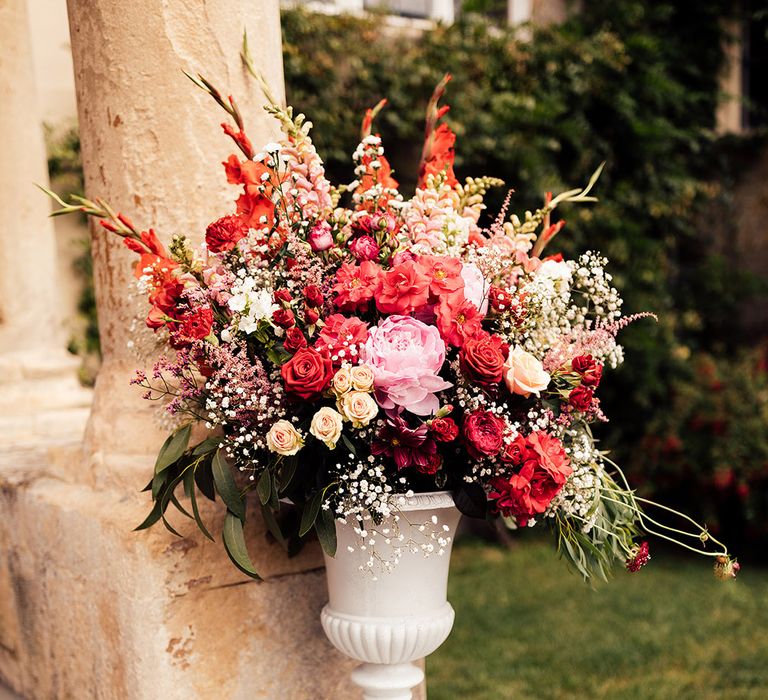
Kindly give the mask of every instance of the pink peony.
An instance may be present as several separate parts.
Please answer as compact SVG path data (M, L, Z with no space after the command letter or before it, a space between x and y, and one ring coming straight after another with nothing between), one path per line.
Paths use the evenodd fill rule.
M309 234L308 239L311 249L315 252L321 252L327 250L333 246L334 242L331 227L326 221L321 221L312 228Z
M378 258L380 249L374 238L367 235L356 237L349 245L350 251L358 261L371 260L375 260Z
M436 393L453 386L437 375L445 362L445 345L437 329L411 317L395 315L383 320L380 325L369 330L368 339L361 349L361 360L373 368L375 379L374 383L376 399L383 409L403 408L421 416L434 414L440 408Z

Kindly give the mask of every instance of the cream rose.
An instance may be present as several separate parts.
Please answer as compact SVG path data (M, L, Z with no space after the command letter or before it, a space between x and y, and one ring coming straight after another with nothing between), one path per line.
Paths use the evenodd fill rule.
M350 370L346 367L341 367L334 375L331 382L331 388L334 394L339 398L352 388L352 380Z
M352 422L354 428L360 428L366 426L378 413L378 406L370 394L366 392L358 391L353 391L346 394L340 399L339 404L341 412L346 419Z
M372 390L374 382L374 374L372 368L364 364L362 365L354 366L350 371L350 375L352 386L355 390L360 391L368 392Z
M507 386L512 393L527 397L532 393L537 395L549 385L550 375L545 371L541 362L535 357L516 345L510 352L504 367L504 379Z
M332 408L328 407L321 407L315 414L312 419L310 427L310 433L319 440L323 442L329 449L334 449L341 435L342 429L343 419L342 415Z
M286 420L278 420L270 429L266 437L267 447L271 451L284 456L294 455L303 447L304 443L302 436L290 422Z

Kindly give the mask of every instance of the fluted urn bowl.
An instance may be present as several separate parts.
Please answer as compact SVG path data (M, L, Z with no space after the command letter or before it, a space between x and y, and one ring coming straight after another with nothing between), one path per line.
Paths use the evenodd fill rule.
M360 525L350 518L346 524L336 522L338 544L335 557L325 556L329 601L321 613L322 626L331 643L344 654L364 663L352 672L352 680L362 688L364 699L382 698L409 700L412 696L411 689L423 681L423 671L411 662L430 655L446 640L453 625L454 611L447 599L447 586L451 549L460 515L449 492L432 492L412 496L399 505L394 515L377 526L366 520L369 537L362 539L354 529ZM388 571L382 569L381 561L390 561L396 553L397 547L400 553L399 561ZM441 556L439 538L447 539ZM413 539L413 548L403 545ZM431 542L433 550L424 555ZM403 534L404 540L398 540L397 533ZM369 543L371 535L375 540L374 546Z

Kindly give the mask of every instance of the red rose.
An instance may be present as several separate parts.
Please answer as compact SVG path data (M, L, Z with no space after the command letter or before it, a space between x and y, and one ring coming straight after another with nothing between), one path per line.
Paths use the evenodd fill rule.
M304 314L306 323L310 325L314 324L318 321L319 317L319 313L314 309L309 307L305 307Z
M507 345L499 336L484 334L476 337L467 339L461 349L459 356L461 369L470 380L484 386L491 386L500 382L503 374L503 368L509 349Z
M210 307L199 307L189 312L182 317L180 326L178 331L180 335L188 339L200 339L204 338L210 334L213 322L213 314Z
M247 233L248 229L248 225L240 216L234 215L230 215L219 219L211 224L207 227L205 236L206 244L209 250L214 253L218 253L232 250L235 246Z
M413 261L407 261L394 267L382 275L376 291L376 306L383 314L410 314L426 305L429 297L430 278L419 264Z
M156 306L152 306L146 320L147 327L156 330L166 325L166 314Z
M430 424L430 430L434 439L440 442L452 442L458 437L459 429L457 425L453 419L449 417L438 417L433 419Z
M278 290L274 292L274 299L276 303L278 302L291 303L292 299L291 293L286 289L281 289L283 290Z
M279 309L272 313L272 321L278 326L285 329L289 328L295 325L295 318L293 312L289 309Z
M599 385L601 378L603 369L603 365L595 360L592 355L586 354L574 358L571 363L573 371L579 374L584 385L596 387Z
M475 459L481 459L487 456L496 456L502 448L505 422L489 411L478 410L465 417L463 428L464 439L470 455Z
M488 497L496 502L496 507L505 517L514 516L520 526L525 526L531 517L544 512L572 472L568 457L558 439L542 431L535 431L525 438L519 435L513 443L514 449L507 448L506 452L515 452L516 458L510 461L520 470L510 476L497 476L491 480L492 489Z
M532 449L530 443L522 435L518 435L513 441L505 444L501 458L503 462L518 468L522 467L525 462L531 459L536 459L536 456Z
M323 295L318 286L310 284L305 287L303 293L307 305L318 308L323 305Z
M576 410L580 412L587 412L591 408L594 397L594 390L585 386L581 385L571 390L568 399L569 404Z
M309 347L298 350L291 359L286 362L281 368L281 373L287 392L305 400L314 398L322 392L328 385L333 374L331 359L324 357L314 349Z
M286 331L284 343L284 349L288 352L292 354L304 347L307 347L307 341L302 331L298 328L294 326Z

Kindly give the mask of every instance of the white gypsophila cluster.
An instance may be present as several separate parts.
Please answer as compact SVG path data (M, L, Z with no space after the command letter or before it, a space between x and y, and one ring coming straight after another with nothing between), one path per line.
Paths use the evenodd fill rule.
M546 519L560 515L574 519L581 523L581 530L586 533L592 529L595 523L596 515L595 505L600 495L600 473L604 468L599 454L588 432L582 428L576 426L565 430L564 448L569 457L573 471L562 488L550 503L543 515Z
M571 327L566 315L571 300L570 287L561 277L534 274L520 288L519 295L525 299L525 318L522 324L508 330L510 340L538 358L542 358L549 349L556 344L561 336L570 332Z
M272 290L259 285L259 280L247 274L242 268L238 273L238 277L231 290L232 295L227 302L227 306L235 315L234 327L247 335L256 331L261 320L271 319L272 315L280 307L274 302Z
M568 310L574 312L570 320L573 326L585 325L591 319L607 324L617 321L621 315L621 307L623 302L618 292L612 285L612 276L604 270L609 261L599 254L588 250L578 260L570 263L573 271L572 292L575 304Z

